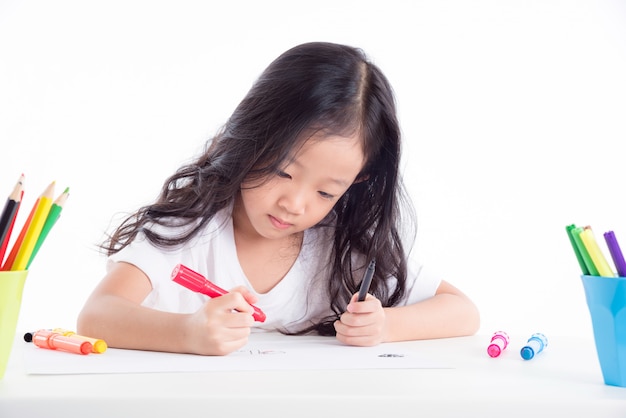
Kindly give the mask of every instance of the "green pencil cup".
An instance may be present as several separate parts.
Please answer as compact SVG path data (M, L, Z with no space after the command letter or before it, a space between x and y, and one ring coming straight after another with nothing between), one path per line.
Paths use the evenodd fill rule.
M605 384L615 386L626 387L626 277L606 277L582 275L582 281L591 318L596 349Z
M23 290L28 272L27 269L22 271L0 271L0 380L4 377L7 364L12 350L22 299Z

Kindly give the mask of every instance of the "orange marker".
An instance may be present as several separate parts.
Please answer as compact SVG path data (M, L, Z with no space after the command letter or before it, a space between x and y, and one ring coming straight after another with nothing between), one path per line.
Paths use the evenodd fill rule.
M55 350L61 350L77 354L88 354L92 352L92 345L90 342L80 339L61 335L61 334L48 330L39 330L32 335L32 342L37 346L41 348Z
M72 331L60 328L56 328L51 331L57 333L58 333L64 336L79 339L90 342L92 345L92 353L102 353L106 351L108 347L105 341L101 339L98 339L79 335Z

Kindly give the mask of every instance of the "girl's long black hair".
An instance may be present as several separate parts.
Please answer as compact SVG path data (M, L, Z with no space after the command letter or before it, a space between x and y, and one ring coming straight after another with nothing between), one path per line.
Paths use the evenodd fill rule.
M315 329L322 334L334 334L332 323L343 312L352 294L356 292L360 278L353 279L352 254L362 254L366 260L376 259L376 273L369 290L386 306L393 306L404 296L407 271L406 254L401 235L402 226L414 226L413 212L399 176L401 137L393 91L387 79L360 49L333 43L313 42L299 45L285 52L272 62L257 80L222 128L206 145L204 152L192 162L181 167L165 181L157 200L126 217L100 247L109 255L116 253L133 241L141 230L154 245L165 247L182 244L197 234L217 212L232 204L244 180L262 179L275 172L315 130L337 135L359 134L362 139L366 162L358 182L352 185L336 204L331 214L336 225L331 258L331 277L326 281L334 315L302 332ZM162 235L147 226L156 225L185 227L186 233L175 237ZM383 283L390 277L396 278L397 286L390 288Z

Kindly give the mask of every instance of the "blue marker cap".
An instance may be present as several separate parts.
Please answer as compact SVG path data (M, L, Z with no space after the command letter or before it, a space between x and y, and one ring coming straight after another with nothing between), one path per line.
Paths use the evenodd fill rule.
M533 349L529 346L524 346L521 350L521 355L523 359L528 360L532 359L533 358L535 354Z
M548 343L547 339L544 334L538 333L534 333L528 340L526 345L522 348L520 352L521 356L524 360L529 360L533 358L537 354L544 350Z

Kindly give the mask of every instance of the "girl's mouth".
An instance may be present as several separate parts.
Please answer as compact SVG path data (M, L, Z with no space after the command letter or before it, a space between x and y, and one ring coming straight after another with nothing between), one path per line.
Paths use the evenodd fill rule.
M271 215L269 215L270 220L273 226L278 229L286 229L293 225L292 224L284 222L281 220Z

